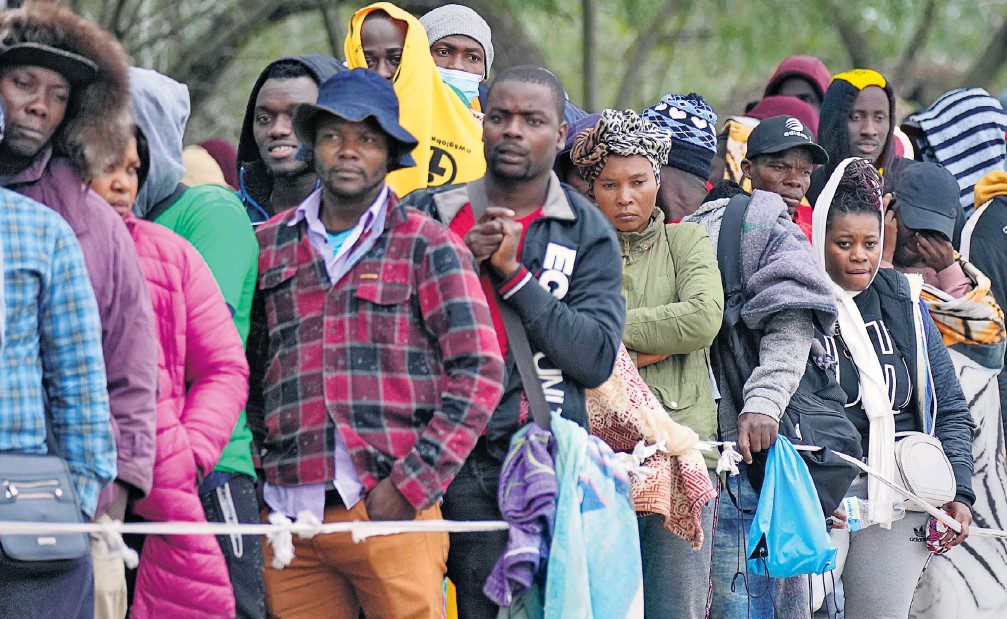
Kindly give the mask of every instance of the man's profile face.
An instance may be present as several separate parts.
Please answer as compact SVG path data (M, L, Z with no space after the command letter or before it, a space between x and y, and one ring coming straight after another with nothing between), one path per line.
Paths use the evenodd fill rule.
M65 116L72 90L68 82L61 74L46 68L23 65L10 67L0 70L0 93L7 108L7 123L2 144L4 150L18 157L32 158L50 142Z

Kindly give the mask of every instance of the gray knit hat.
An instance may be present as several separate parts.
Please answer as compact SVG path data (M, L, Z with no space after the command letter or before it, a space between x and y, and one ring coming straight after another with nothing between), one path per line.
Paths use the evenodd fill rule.
M448 4L432 10L425 14L419 21L427 33L430 46L449 35L462 35L470 37L481 45L485 53L485 69L487 78L494 59L494 50L491 37L491 29L484 19L475 11L468 7L456 4Z

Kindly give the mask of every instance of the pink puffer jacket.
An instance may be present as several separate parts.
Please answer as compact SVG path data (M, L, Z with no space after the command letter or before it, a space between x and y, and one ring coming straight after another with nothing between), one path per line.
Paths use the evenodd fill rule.
M197 250L181 237L164 227L129 216L125 221L135 244L153 306L160 349L160 389L157 412L156 455L152 489L149 496L137 502L133 511L148 521L206 521L197 490L197 479L212 471L230 437L248 393L248 368L241 339L234 327L230 312L210 271ZM142 550L131 617L233 617L236 609L226 564L216 538L209 536L147 536Z

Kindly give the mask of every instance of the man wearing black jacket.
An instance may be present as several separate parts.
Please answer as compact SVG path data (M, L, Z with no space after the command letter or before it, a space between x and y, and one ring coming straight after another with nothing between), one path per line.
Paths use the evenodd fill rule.
M625 304L621 292L621 259L614 231L598 210L570 188L561 184L552 169L557 153L564 148L567 126L563 119L564 90L555 75L536 67L517 67L504 72L493 82L486 100L483 138L487 169L485 177L469 184L414 192L403 202L430 213L464 239L482 268L481 279L508 368L504 396L487 429L446 493L442 513L449 520L500 520L497 491L501 467L511 437L531 416L513 355L508 355L507 337L500 314L500 303L506 303L521 319L528 336L546 399L556 412L587 427L583 389L598 386L610 376L619 346L625 318ZM497 609L482 592L483 584L507 542L507 532L452 534L447 573L457 587L459 616L463 618L496 616Z
M300 143L293 130L292 115L294 106L301 103L315 103L319 92L319 86L338 71L345 70L335 58L321 55L283 57L268 65L260 75L251 92L242 126L237 152L240 195L253 224L259 224L277 214L298 205L316 188L318 180L312 166L298 155Z

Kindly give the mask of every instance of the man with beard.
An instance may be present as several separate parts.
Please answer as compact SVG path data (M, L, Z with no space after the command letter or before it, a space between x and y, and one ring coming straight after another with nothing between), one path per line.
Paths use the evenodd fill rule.
M281 212L297 205L317 187L317 178L309 162L296 156L301 145L292 127L292 109L299 103L312 103L317 99L319 85L343 68L336 59L321 55L309 55L278 59L265 68L252 89L243 123L238 147L239 191L252 223L260 223Z
M310 151L321 185L298 206L260 226L259 284L253 308L248 354L251 368L248 416L265 473L264 498L268 507L293 519L306 509L325 522L441 519L440 499L486 426L501 393L503 366L471 254L456 236L426 216L401 204L385 182L389 171L416 164L410 154L417 140L399 124L399 105L391 84L373 71L358 69L338 74L321 86L317 104L298 105L292 120L299 139ZM283 570L267 567L264 574L270 617L334 616L356 619L361 610L367 617L436 617L442 612L447 534L423 533L372 537L358 544L346 533L294 540L295 560ZM274 550L266 545L267 566Z
M547 382L554 411L587 427L583 389L598 386L611 376L625 321L625 303L621 293L621 255L611 226L585 198L560 182L553 170L556 155L564 148L567 126L563 119L564 89L556 77L544 69L526 66L506 70L493 82L486 99L483 135L487 172L482 179L449 188L413 192L405 202L432 214L463 239L481 266L481 278L508 373L503 398L487 429L445 495L444 516L452 520L501 520L497 494L502 464L514 432L531 418L514 355L508 353L508 339L501 315L501 304L518 316L526 330L542 381ZM507 544L507 532L452 534L447 572L457 588L459 617L495 617L497 608L482 591L494 563Z

